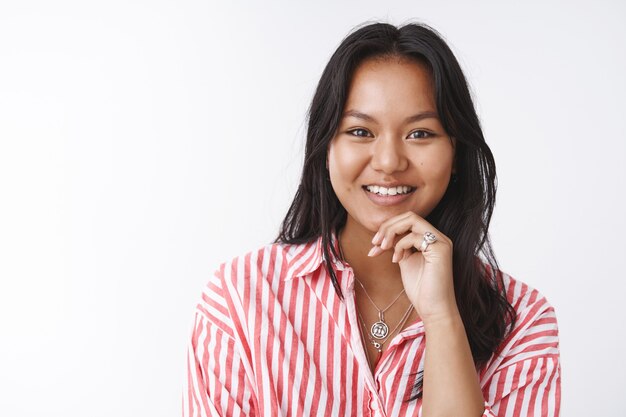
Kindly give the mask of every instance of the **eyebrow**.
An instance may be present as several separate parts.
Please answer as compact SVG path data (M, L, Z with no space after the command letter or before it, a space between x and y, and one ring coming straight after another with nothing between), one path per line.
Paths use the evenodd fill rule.
M424 119L431 118L438 118L437 112L426 111L407 117L404 122L406 124L419 121ZM371 116L356 110L348 110L343 114L343 118L350 117L358 118L373 123L377 123L376 119Z

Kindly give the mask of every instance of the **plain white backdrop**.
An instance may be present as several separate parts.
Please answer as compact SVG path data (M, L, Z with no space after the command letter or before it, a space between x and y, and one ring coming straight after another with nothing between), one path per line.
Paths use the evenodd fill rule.
M318 79L332 52L355 25L371 20L399 24L411 20L429 23L447 38L467 74L487 140L496 156L499 189L491 236L502 270L540 290L555 307L560 327L562 362L562 415L570 417L623 415L626 329L624 272L626 119L626 6L622 1L499 2L403 1L299 2L119 1L1 1L0 6L0 416L180 416L186 343L190 335L194 305L216 263L271 242L295 192L303 159L306 111Z

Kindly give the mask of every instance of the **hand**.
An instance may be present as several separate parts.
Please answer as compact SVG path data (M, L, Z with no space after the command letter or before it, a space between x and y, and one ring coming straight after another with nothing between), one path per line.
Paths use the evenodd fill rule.
M421 319L425 322L435 319L447 317L458 312L454 293L452 256L453 252L453 245L451 240L414 212L410 211L387 219L380 227L372 242L373 246L370 256L376 256L386 250L394 250L393 261L399 263L403 284L407 295ZM429 245L424 252L418 252L423 240L423 234L428 231L436 235L437 241Z

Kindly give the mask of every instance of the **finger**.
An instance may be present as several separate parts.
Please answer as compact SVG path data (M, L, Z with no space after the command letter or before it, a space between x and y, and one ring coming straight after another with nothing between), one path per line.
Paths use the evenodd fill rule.
M392 258L392 262L398 262L403 259L406 255L410 255L416 251L416 245L421 246L422 236L412 232L406 236L402 238L395 244L394 249L394 254Z
M396 237L411 232L414 224L421 218L417 214L413 212L409 212L407 216L398 219L394 222L386 226L383 232L384 237L380 245L383 250L390 249L395 246Z
M369 254L368 252L368 257L373 257L378 255L384 251L378 245L374 245L370 250Z
M391 245L389 248L393 248L394 253L392 259L398 261L404 258L405 251L410 250L409 255L421 249L424 241L425 232L433 233L439 242L437 253L442 249L451 247L452 243L450 239L434 227L427 221L416 214L415 216L397 222L390 226L388 232L395 231L395 233L405 233L407 228L409 229L407 234ZM423 252L430 253L433 251L432 244L427 245ZM384 250L388 249L389 244L387 243L380 249ZM413 222L408 225L402 223L407 221Z
M417 216L414 223L412 224L411 229L412 232L420 236L419 245L417 246L417 250L421 244L424 234L427 232L433 233L438 241L442 241L446 243L451 244L451 240L427 221L421 217Z
M398 263L411 256L416 251L413 247L409 249L403 249L397 252L394 252L392 259L392 262L397 263Z
M380 245L385 236L385 232L389 226L403 219L407 218L411 216L412 212L411 211L395 216L387 220L380 225L378 230L371 243L374 245Z

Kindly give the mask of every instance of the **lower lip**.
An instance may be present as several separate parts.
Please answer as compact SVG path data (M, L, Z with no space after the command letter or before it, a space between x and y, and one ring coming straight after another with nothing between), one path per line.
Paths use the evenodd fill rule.
M373 202L378 205L385 206L390 206L395 205L401 203L409 198L415 191L415 189L409 193L405 194L387 195L385 196L369 192L365 187L363 189L369 199Z

